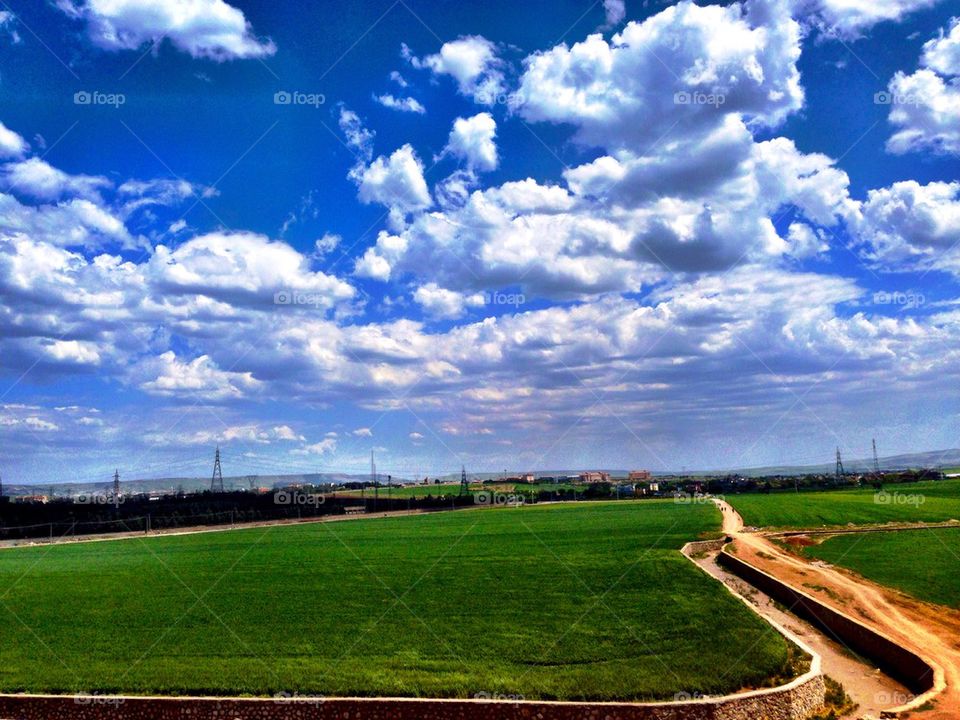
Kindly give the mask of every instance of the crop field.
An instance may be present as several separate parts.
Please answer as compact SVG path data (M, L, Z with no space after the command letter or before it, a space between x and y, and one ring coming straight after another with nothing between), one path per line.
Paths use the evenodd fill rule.
M814 492L731 495L726 498L743 517L747 526L779 528L808 528L893 522L940 522L960 518L960 480L885 485L883 492L878 493L871 487L849 490Z
M474 510L426 515L246 529L211 533L0 550L0 691L187 693L275 695L470 697L480 693L501 693L533 699L666 699L679 692L719 693L763 684L789 668L787 643L731 595L677 552L684 542L718 531L720 514L711 506L645 501Z
M881 584L896 588L922 600L960 609L960 574L956 571L960 560L960 529L929 528L924 530L832 536L821 544L804 548L805 555L854 570L865 577Z
M459 483L444 483L412 486L392 487L389 491L384 486L379 489L379 497L406 498L418 498L457 495L461 492ZM468 491L473 494L484 492L509 493L516 492L530 493L542 491L567 491L576 489L581 492L585 490L585 486L580 485L543 483L534 484L496 483L485 484L471 483ZM338 490L336 494L340 496L361 497L361 490ZM362 494L368 498L374 498L374 489L366 488Z
M385 486L378 489L378 497L385 498L390 497L395 498L417 498L430 496L437 497L443 495L458 495L460 491L460 484L438 484L392 487L388 490ZM362 490L337 490L336 495L341 496L374 498L375 493L373 487ZM475 487L471 486L471 492L479 491L479 486Z

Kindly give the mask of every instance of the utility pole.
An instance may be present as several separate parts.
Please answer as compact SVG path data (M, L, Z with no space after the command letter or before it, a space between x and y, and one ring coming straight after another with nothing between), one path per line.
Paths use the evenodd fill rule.
M120 486L120 482L118 469L116 468L115 473L113 480L113 502L115 511L119 510Z
M835 478L837 483L841 482L844 475L844 470L842 462L841 453L839 445L836 450L836 461Z
M876 440L873 438L872 442L874 472L878 476L880 472L878 457L876 444Z
M469 494L469 487L465 470L465 466L462 466L461 480L460 493L461 496Z
M217 446L215 456L215 461L211 483L211 492L224 492L224 486L223 481L219 446Z

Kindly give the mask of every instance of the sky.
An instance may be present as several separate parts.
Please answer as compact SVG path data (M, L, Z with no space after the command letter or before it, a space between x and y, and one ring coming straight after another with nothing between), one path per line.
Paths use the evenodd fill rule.
M407 477L467 471L615 468L704 469L831 462L838 446L846 458L868 457L872 437L883 455L960 446L960 14L949 0L746 0L742 2L373 0L351 3L248 0L0 0L0 476L8 483L96 482L102 479L207 475L219 444L225 475L366 471L374 450L379 471Z

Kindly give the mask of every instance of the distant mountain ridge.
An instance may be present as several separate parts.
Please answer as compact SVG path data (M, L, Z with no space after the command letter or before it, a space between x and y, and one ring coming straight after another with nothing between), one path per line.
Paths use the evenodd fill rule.
M369 474L330 473L313 473L311 474L291 474L224 476L224 489L229 490L249 489L252 482L255 487L278 487L287 485L332 483L339 484L369 480ZM211 478L185 477L121 480L121 488L125 494L177 492L181 487L186 492L195 492L210 488ZM48 489L53 488L56 495L68 496L85 493L92 493L112 490L112 481L88 483L68 482L64 483L4 484L4 495L47 494Z
M960 468L960 449L950 449L897 455L878 458L878 463L881 471L892 471L925 468ZM796 466L770 466L750 468L727 471L697 472L696 475L710 475L735 473L750 477L772 475L834 474L835 470L834 462L816 465ZM873 458L843 459L844 470L849 473L871 472L873 468Z
M248 475L224 477L224 487L228 490L248 489L252 482L255 487L278 487L301 484L339 484L368 481L371 476L367 473L311 473L303 474ZM689 476L713 476L735 474L750 477L781 475L833 474L835 467L831 462L817 465L770 466L743 468L687 471L682 473L675 471L652 471L653 475L659 477L680 475ZM960 467L960 448L883 457L879 459L880 470L889 471L934 467L955 468ZM186 492L195 492L210 488L210 478L184 477L148 479L120 480L124 493L175 492L181 488ZM108 481L92 483L42 483L26 484L4 483L4 495L46 494L51 487L59 497L112 490L112 483ZM855 473L872 471L873 458L844 460L845 471ZM583 469L573 470L547 470L531 471L538 477L559 477L579 474ZM500 478L504 473L468 473L472 481ZM438 477L443 482L459 481L460 473L452 473ZM628 471L624 469L605 469L615 477L625 477ZM413 479L394 475L394 481L407 483ZM517 471L509 471L506 475L518 475L523 471Z

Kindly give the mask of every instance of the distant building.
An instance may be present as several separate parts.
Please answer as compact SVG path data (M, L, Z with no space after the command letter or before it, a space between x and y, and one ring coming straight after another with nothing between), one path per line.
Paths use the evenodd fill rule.
M535 476L531 473L527 473L521 476L521 482L529 484L535 484L536 480Z
M609 473L601 471L587 471L589 472L584 472L579 475L579 481L586 483L596 483L609 482L610 478Z
M629 471L628 478L629 482L642 482L649 481L652 476L650 471L646 470L635 470Z

